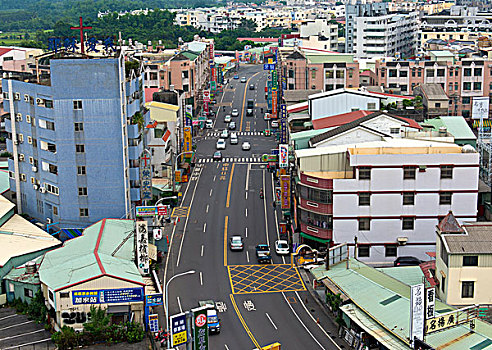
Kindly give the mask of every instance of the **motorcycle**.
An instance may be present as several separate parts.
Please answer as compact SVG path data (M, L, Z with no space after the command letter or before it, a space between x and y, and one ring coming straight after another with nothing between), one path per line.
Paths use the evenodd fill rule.
M264 197L264 194L262 189L261 188L259 194L261 199L265 198Z

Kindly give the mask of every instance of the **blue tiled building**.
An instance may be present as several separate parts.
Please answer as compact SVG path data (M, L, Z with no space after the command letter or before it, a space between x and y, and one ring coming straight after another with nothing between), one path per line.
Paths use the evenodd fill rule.
M9 134L7 150L14 155L9 162L10 188L15 193L18 209L41 222L59 223L53 226L60 228L83 228L103 218L114 218L131 217L132 206L140 200L139 179L139 158L144 148L138 125L133 123L135 114L143 111L142 77L134 73L125 76L124 56L114 58L86 58L66 57L50 60L50 78L26 82L4 77L2 84L5 111L12 115L6 122L6 129Z

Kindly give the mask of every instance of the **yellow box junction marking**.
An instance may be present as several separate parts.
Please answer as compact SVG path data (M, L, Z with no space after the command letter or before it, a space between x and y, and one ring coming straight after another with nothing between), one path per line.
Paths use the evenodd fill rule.
M268 265L228 265L229 278L233 294L266 293L277 292L300 291L305 291L306 289L297 269L292 267L288 264L272 264Z
M187 217L189 213L189 207L175 207L172 212L171 217Z

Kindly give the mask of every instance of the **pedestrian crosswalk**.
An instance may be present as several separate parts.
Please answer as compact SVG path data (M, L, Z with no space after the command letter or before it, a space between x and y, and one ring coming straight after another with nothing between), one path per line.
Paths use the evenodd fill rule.
M261 158L255 157L225 157L218 161L211 158L204 158L198 159L198 164L205 163L221 162L226 163L261 163Z
M263 132L257 131L249 131L239 132L231 131L231 133L236 133L237 136L256 136L263 135ZM211 131L207 132L206 136L211 137L219 137L221 133L220 131L216 132Z

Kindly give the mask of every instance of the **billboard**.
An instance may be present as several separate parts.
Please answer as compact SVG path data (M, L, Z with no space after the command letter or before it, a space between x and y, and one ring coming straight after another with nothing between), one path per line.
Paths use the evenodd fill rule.
M279 144L279 166L280 168L284 168L288 167L288 145L286 144Z
M149 274L149 268L148 237L148 226L146 221L136 221L136 238L137 262L137 266L141 274Z
M183 128L184 132L184 152L191 152L192 150L192 137L191 126L187 126Z
M411 317L410 328L410 339L418 339L423 340L424 332L424 293L424 284L420 284L411 286L410 306L411 308L410 313Z
M136 216L139 217L152 217L157 215L164 216L168 216L169 209L169 205L160 205L158 206L137 206L136 209Z
M207 306L206 306L195 309L192 309L193 315L193 333L194 349L204 350L208 350L208 334L207 311Z
M472 119L488 119L489 117L489 105L490 97L473 97L472 114Z
M288 175L281 175L280 177L281 197L281 209L284 210L289 210L291 206L290 199L291 198L290 191L290 176Z
M139 302L143 301L144 295L143 288L142 287L138 288L130 288L114 289L92 290L72 290L72 305L81 304L95 304L116 303L135 302Z
M186 316L184 313L181 313L176 315L170 316L171 332L171 338L172 346L174 347L179 345L184 344L188 341L187 337Z

